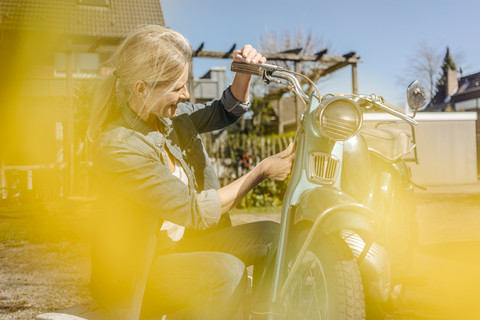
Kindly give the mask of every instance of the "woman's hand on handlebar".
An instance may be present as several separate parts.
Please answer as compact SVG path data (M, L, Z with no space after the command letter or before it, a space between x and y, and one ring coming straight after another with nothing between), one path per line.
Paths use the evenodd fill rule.
M259 164L262 168L262 170L265 179L271 179L283 181L287 178L291 171L293 162L295 155L294 149L294 145L292 142L286 149L279 153L271 156L265 159Z
M242 49L234 51L233 58L234 61L239 62L244 62L238 58L237 55L241 56L245 59L247 63L264 63L266 62L266 58L254 48L249 44L246 44Z
M251 78L251 75L246 74L242 73L237 73L232 84L230 88L231 92L236 99L242 102L247 102L249 98L249 90ZM247 44L242 49L234 51L233 56L233 61L241 62L241 60L236 56L239 55L244 58L247 62L252 63L265 63L266 59L263 55L257 52L251 45Z

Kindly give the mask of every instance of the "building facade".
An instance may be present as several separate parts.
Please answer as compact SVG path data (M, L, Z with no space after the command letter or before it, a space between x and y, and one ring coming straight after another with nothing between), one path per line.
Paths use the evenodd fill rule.
M0 82L0 162L1 168L0 181L1 199L7 198L10 189L20 184L23 194L37 194L35 190L61 185L61 193L66 196L81 192L81 180L85 164L85 145L81 132L88 120L88 116L85 111L94 93L91 83L108 71L105 63L120 42L136 27L146 24L165 25L160 2L156 0L0 0L0 68L2 75Z

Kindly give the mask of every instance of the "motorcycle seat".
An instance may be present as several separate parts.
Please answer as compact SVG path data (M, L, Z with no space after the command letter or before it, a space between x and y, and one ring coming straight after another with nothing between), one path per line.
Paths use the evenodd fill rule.
M409 153L415 148L415 144L413 143L411 131L403 129L382 127L383 128L362 128L360 132L364 138L368 147L368 149L389 161L395 161Z

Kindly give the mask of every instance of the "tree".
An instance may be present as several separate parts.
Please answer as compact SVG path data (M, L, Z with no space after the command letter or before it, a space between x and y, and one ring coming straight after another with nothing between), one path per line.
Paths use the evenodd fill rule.
M447 45L447 50L442 64L441 69L442 70L439 78L437 81L436 86L437 91L441 86L445 85L446 77L447 79L447 74L449 70L457 70L457 67L450 54L450 51L448 46Z
M261 36L257 47L260 52L265 53L293 53L303 55L313 56L321 52L325 53L327 45L323 38L316 35L311 31L306 32L301 29L296 31L285 30L277 33L273 32L266 32ZM305 75L315 83L320 79L321 75L319 71L325 67L318 61L299 61L269 60L269 62ZM273 83L266 87L260 84L262 79L256 78L253 83L252 95L254 95L253 103L260 101L268 101L280 99L285 93L289 92L286 86L280 85ZM257 112L263 114L268 114L270 119L275 118L271 116L273 111L272 105L263 103L257 108ZM306 80L299 77L298 79L305 92L309 92L313 89L310 83ZM258 119L263 118L259 114ZM295 111L300 107L297 105ZM298 119L299 114L295 116Z
M408 84L413 80L417 79L422 82L425 86L428 94L427 99L429 102L435 95L437 86L437 82L440 81L443 76L442 55L443 46L437 45L433 45L427 42L419 43L416 53L412 56L408 57L408 67L405 68L404 75L399 76L399 82L403 84ZM463 55L461 52L457 52L453 55L457 63L463 60ZM450 66L455 69L457 68L453 61L449 48L447 46L447 53L452 63ZM444 64L447 57L445 55Z
M417 79L425 85L428 95L427 100L431 100L435 93L435 83L440 66L441 56L437 48L427 43L420 43L416 52L414 55L408 58L409 64L405 72L405 76L400 76L399 80L402 84L411 82L412 80Z
M258 48L260 52L267 53L293 52L306 55L313 55L327 48L327 43L323 38L314 34L311 30L306 32L302 29L293 32L286 30L280 33L270 32L265 32L260 38ZM297 62L289 61L273 61L271 62L288 69L301 73L308 76L314 82L318 81L320 77L318 72L314 72L323 67L320 62L308 61ZM276 92L277 97L287 91L284 87L280 89L279 87L271 87L270 93ZM300 80L301 84L306 84L301 78Z
M259 50L262 52L271 53L275 53L291 51L299 49L298 53L308 55L312 55L327 48L327 46L323 38L315 35L310 31L306 32L302 29L292 32L286 29L281 33L267 32L260 37ZM306 73L310 72L312 68L322 66L317 62L301 62L295 63L291 61L276 61L277 64L291 70L302 73Z

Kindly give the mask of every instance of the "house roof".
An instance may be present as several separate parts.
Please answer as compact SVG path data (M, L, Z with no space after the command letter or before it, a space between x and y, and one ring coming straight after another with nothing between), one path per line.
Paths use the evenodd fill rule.
M470 75L464 76L458 79L458 90L452 95L447 97L445 93L445 85L440 86L430 104L425 111L444 111L450 102L454 103L462 101L480 97L480 72Z
M2 33L10 31L18 32L29 31L56 33L67 35L86 36L100 38L125 38L128 33L139 25L152 24L164 25L164 18L159 0L36 0L0 0L0 29Z
M480 72L462 77L459 80L459 88L457 92L452 96L452 100L457 101L461 101L466 99L470 99L472 97L480 97Z

